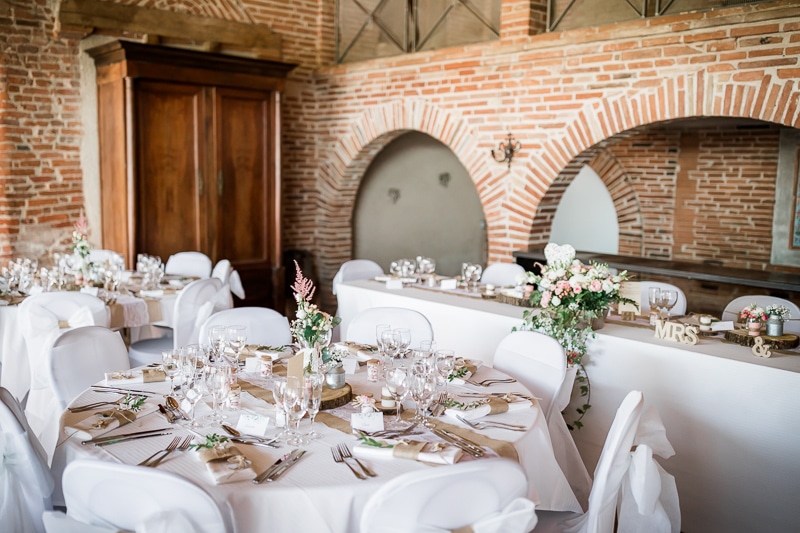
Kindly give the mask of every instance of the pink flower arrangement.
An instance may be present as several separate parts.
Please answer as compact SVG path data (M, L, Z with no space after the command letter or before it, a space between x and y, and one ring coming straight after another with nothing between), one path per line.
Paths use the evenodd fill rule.
M751 304L740 311L739 319L745 321L751 320L766 321L768 317L764 309L756 304Z

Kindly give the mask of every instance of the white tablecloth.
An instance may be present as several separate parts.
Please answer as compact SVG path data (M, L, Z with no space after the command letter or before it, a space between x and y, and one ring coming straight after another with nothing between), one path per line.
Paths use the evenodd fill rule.
M792 350L793 355L776 353L770 358L755 357L749 348L702 336L696 346L655 339L653 330L608 322L589 345L585 361L591 384L591 409L583 421L586 426L572 435L589 470L593 471L618 405L630 390L642 390L646 403L658 409L677 454L664 463L666 470L675 476L680 496L683 532L718 531L734 532L769 531L795 531L800 523L800 509L795 502L800 485L800 462L796 440L800 430L800 351ZM522 308L410 288L390 291L374 281L344 282L339 289L339 307L351 318L356 311L371 305L401 305L430 312L437 342L457 342L458 349L468 353L471 345L485 346L508 333L517 322L512 316ZM487 312L499 315L492 320L483 320Z
M273 532L313 531L318 532L357 532L361 512L368 498L385 482L403 473L435 467L404 459L369 462L379 476L365 481L356 479L346 467L332 461L330 447L344 441L351 447L358 442L355 436L328 427L317 421L315 428L323 437L306 446L309 453L290 471L275 482L255 485L248 481L215 486L194 452L184 452L163 463L160 468L178 473L207 489L224 509L229 509L236 531L249 532L265 528ZM530 490L528 496L537 503L537 509L580 511L580 507L555 460L546 425L537 404L532 408L494 416L501 420L530 426L528 432L520 433L498 430L483 432L493 438L515 439L513 443L528 477ZM171 441L172 435L132 441L103 447L83 446L75 439L63 436L57 450L52 470L58 480L66 463L76 458L87 457L135 464ZM286 447L276 450L238 445L253 462L254 471L261 472L290 448ZM156 412L115 431L122 433L141 429L167 426L163 417ZM368 383L364 367L356 374L347 377L356 392L366 391L379 392L380 384ZM274 408L265 402L248 397L244 409L274 419ZM107 396L87 391L73 403L79 405ZM168 383L142 384L135 387L164 391ZM492 391L514 390L525 391L519 384L492 387ZM61 426L73 424L80 415L65 413ZM479 376L498 375L497 371L487 368L479 370ZM219 427L204 428L204 433L225 434ZM463 391L485 389L469 386L457 389ZM185 434L186 430L176 427L173 434ZM237 415L232 414L229 423L235 424ZM301 430L307 430L309 422L302 422ZM477 460L467 455L461 460ZM446 422L461 425L448 418ZM413 402L409 401L406 406L411 409Z

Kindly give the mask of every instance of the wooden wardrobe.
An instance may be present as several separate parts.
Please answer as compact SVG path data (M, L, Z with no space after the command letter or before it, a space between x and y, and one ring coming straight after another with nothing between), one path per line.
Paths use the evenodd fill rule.
M206 253L214 262L228 258L239 272L247 295L245 303L282 309L285 283L281 254L280 97L287 73L296 65L120 41L87 50L96 64L103 247L123 253L130 269L140 252L160 256L164 261L173 253L192 250Z

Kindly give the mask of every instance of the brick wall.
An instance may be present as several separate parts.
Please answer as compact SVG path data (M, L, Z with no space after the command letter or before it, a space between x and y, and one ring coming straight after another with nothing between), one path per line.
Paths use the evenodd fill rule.
M745 190L741 182L763 181L769 170L725 170L722 177L703 177L677 162L657 168L648 159L654 150L636 145L630 136L648 124L685 117L739 117L798 127L800 8L792 0L785 0L543 35L542 0L503 0L501 41L333 66L333 3L321 0L296 0L289 11L281 0L203 1L177 0L146 5L268 25L282 35L285 61L301 63L291 75L283 101L284 248L312 251L325 294L339 263L351 256L351 219L360 180L373 156L402 131L421 130L449 146L472 176L488 221L489 261L510 260L512 252L543 239L544 217L572 174L584 161L600 169L612 191L624 231L623 248L655 257L702 260L715 244L726 258L766 269L769 254L729 255L743 243L723 242L722 233L689 231L695 222L674 226L676 208L707 214L720 201L707 199L697 188L701 183L730 198ZM22 249L18 233L29 226L42 231L66 226L82 205L78 151L82 126L76 123L77 53L75 38L53 35L53 16L47 0L40 0L25 10L15 2L0 0L0 37L3 48L0 102L4 113L0 127L0 171L5 182L14 175L20 182L4 188L0 227L0 254L8 256ZM769 188L757 187L760 211L739 234L747 242L762 242L772 219L761 214L774 199ZM489 152L510 130L523 146L510 168L492 161ZM669 151L687 137L666 130L648 133L668 162L679 153ZM719 153L711 137L702 139L698 164L727 168L728 158L710 164L706 158ZM675 191L696 199L691 206L677 205ZM27 97L44 99L39 109L26 109ZM759 146L768 167L769 136ZM721 202L726 214L738 208L735 202Z

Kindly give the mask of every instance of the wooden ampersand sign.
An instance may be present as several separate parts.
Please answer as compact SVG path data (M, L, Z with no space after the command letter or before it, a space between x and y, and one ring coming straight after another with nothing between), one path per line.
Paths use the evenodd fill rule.
M771 357L771 352L769 344L765 344L763 339L760 335L754 339L754 343L752 347L752 353L759 357L763 357L767 358Z

